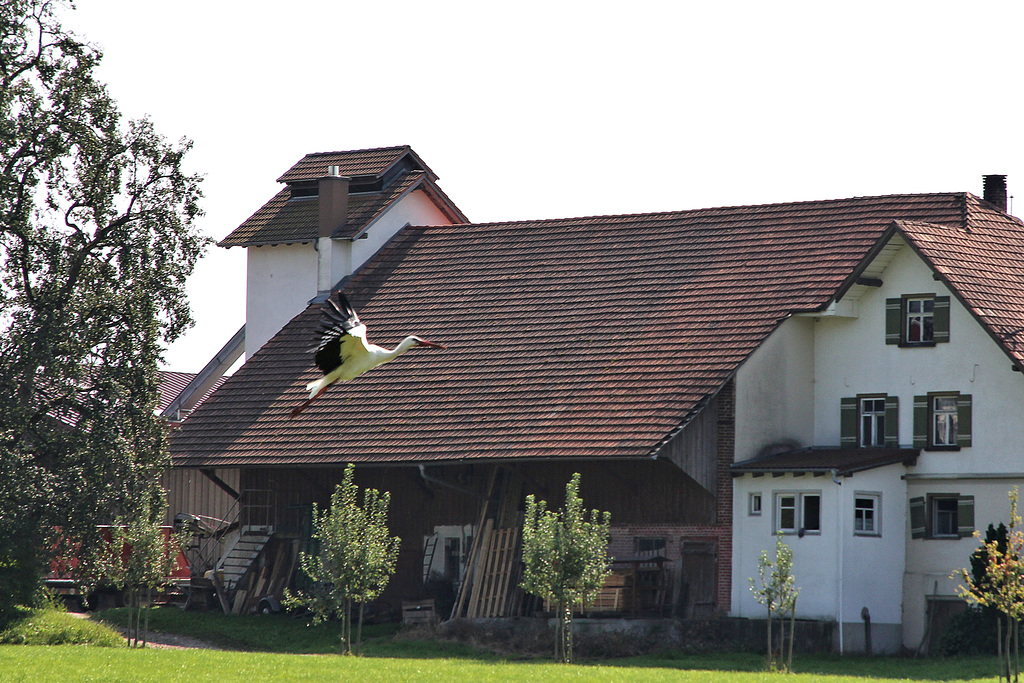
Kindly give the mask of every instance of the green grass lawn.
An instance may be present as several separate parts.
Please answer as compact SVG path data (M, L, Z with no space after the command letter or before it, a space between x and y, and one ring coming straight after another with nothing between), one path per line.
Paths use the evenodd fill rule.
M173 607L154 610L150 622L154 630L189 635L211 642L229 651L141 649L71 645L45 645L52 642L109 644L103 625L47 610L31 611L1 634L27 634L6 642L29 642L43 645L0 645L0 681L245 681L249 683L361 679L368 683L396 681L688 681L735 683L762 681L878 681L995 681L995 659L990 657L955 659L908 659L798 655L793 663L799 673L790 676L764 673L762 656L754 654L715 654L693 655L675 653L593 661L567 666L536 658L512 661L462 643L396 636L399 628L396 624L367 627L362 657L338 656L338 624L307 626L303 620L281 615L270 617L234 617L210 613L184 613ZM98 616L109 623L121 623L126 617L124 610L112 610Z
M727 655L659 660L619 661L574 665L533 662L480 661L476 659L353 657L330 655L315 656L199 650L136 650L72 646L0 646L0 681L186 681L191 682L360 680L370 683L398 681L582 681L741 683L784 681L793 683L868 680L879 683L902 681L995 681L995 677L982 675L995 669L993 659L933 660L872 659L804 656L797 661L809 672L789 676L759 672L760 657Z

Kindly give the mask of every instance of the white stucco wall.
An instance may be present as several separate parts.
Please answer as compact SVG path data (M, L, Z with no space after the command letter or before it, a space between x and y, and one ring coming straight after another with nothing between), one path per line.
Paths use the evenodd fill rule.
M247 247L246 359L250 357L293 317L305 308L308 301L317 294L317 253L312 244Z
M908 246L903 248L883 274L883 287L870 289L858 302L858 318L820 318L815 332L815 442L819 444L839 444L840 398L865 393L882 393L899 396L899 442L909 447L913 440L913 397L935 391L956 391L973 395L973 445L969 452L928 452L918 461L916 472L976 472L1021 467L1020 459L1006 447L1015 441L1016 421L1005 419L1005 407L1024 400L1024 374L1010 371L1010 360L953 295L950 307L950 342L923 348L904 348L884 343L885 299L911 293L932 293L949 296L949 289L933 278L930 270Z
M352 267L357 268L380 250L399 230L408 225L422 226L437 225L447 225L452 223L437 207L424 191L417 190L404 197L398 202L391 206L388 211L369 227L366 233L366 238L352 241ZM336 282L349 273L345 272L334 280Z
M954 451L922 451L915 466L906 469L907 489L901 504L904 545L901 591L891 593L892 604L901 599L904 646L916 650L924 634L927 595L954 596L956 583L949 578L951 572L967 565L969 556L978 543L973 539L911 539L906 519L909 498L944 493L975 496L975 528L984 530L990 522L1006 519L1006 492L1015 483L1024 483L1024 450L1019 445L1017 419L1011 419L1024 405L1024 375L1011 371L1011 361L974 319L909 246L904 246L882 274L883 287L868 290L857 304L858 318L822 318L815 324L815 443L838 444L840 428L840 398L865 393L883 393L899 397L899 442L909 448L913 442L913 397L935 391L955 391L972 395L972 446ZM884 342L885 299L915 293L950 295L950 342L927 348L904 348ZM890 520L896 506L885 505Z
M902 465L892 465L839 478L839 485L829 476L745 476L735 479L734 522L739 532L733 540L733 616L764 619L765 608L756 602L749 588L749 579L753 577L758 584L758 561L762 550L774 557L776 540L780 538L793 550L795 583L800 590L797 606L797 617L840 622L844 623L844 652L855 652L863 649L863 640L850 637L862 630L861 609L868 607L874 631L873 646L875 652L896 651L900 644L901 600L906 519L905 502L905 484L900 477L904 469ZM783 493L817 493L821 495L821 532L817 533L775 535L775 497ZM857 535L854 531L854 499L859 494L879 495L878 535ZM762 511L760 517L749 514L750 493L761 493Z
M795 317L784 321L746 361L739 369L735 380L736 410L736 435L735 460L740 461L756 457L765 447L786 442L798 447L813 446L814 404L814 367L812 361L814 355L813 320Z
M318 292L319 253L313 243L247 248L246 359L250 357L288 322L305 308ZM325 259L331 273L323 280L332 286L356 270L383 247L398 232L407 225L441 225L451 223L423 191L417 190L397 201L368 228L363 238L352 241L347 239L329 241L330 255Z
M799 615L842 620L847 652L862 647L861 607L868 607L875 630L875 649L903 645L916 650L924 634L927 595L954 596L956 584L949 574L967 564L976 539L911 539L907 517L910 497L949 493L975 497L975 528L984 531L988 524L1007 519L1007 492L1015 483L1024 486L1024 451L1017 436L1020 410L1024 403L1024 374L1013 371L1006 355L908 245L901 248L881 275L882 287L866 289L858 301L842 302L853 317L823 316L787 320L748 361L737 375L737 461L753 457L767 444L788 438L801 445L838 446L840 442L840 399L861 394L886 394L899 399L899 444L909 448L913 442L913 397L937 391L955 391L972 395L972 446L954 451L923 451L913 467L894 465L855 474L837 488L828 477L740 477L735 480L733 610L736 615L760 617L763 609L750 596L747 578L756 574L759 552L773 549L773 498L778 491L821 490L823 531L820 536L784 537L794 550L796 582L804 588L797 606ZM905 348L885 344L885 299L920 293L950 296L950 342L927 348ZM852 535L853 499L857 492L881 494L881 538ZM750 492L761 491L764 510L760 518L747 514ZM765 396L777 395L776 402L765 401Z

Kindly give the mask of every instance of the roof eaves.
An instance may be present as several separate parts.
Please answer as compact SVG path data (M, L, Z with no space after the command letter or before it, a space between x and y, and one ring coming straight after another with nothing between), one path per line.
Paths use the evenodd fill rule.
M838 288L829 301L817 310L823 310L833 301L839 301L857 281L863 273L879 255L897 231L896 221L892 221L857 265Z
M429 177L425 175L414 182L400 194L383 207L355 233L347 238L352 241L356 241L366 234L375 223L386 214L389 209L407 196L418 190L422 190L435 201L435 204L442 203L437 207L455 224L469 223L468 219L461 212L437 187Z
M296 244L308 244L314 241L308 238L283 239L276 238L265 240L255 240L239 242L226 245L217 245L226 248L230 248L233 246L237 246L246 248L251 247L274 246Z
M424 182L426 176L424 176L414 182L399 195L383 206L356 232L346 238L351 241L355 241L363 237L376 222L387 213L387 211L407 196L419 188Z
M899 448L892 456L874 460L867 460L847 465L836 464L812 465L793 464L789 465L774 465L781 457L794 453L819 451L824 452L834 451L839 449L812 447L762 457L731 464L730 469L734 477L750 474L762 475L767 474L781 475L789 473L832 474L836 476L846 476L859 472L866 471L895 464L914 465L920 454L920 449L908 448ZM765 462L764 466L759 466L757 462Z

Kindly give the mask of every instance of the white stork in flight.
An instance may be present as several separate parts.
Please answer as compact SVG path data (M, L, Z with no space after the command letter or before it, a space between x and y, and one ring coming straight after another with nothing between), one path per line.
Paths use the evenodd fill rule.
M329 297L324 308L325 319L319 333L319 342L315 349L315 363L325 376L306 385L306 389L310 391L310 397L291 412L291 418L295 418L314 400L335 382L351 380L376 367L394 359L415 347L424 347L445 349L445 346L414 336L405 337L394 350L390 350L366 341L367 330L342 292L338 291L338 302Z

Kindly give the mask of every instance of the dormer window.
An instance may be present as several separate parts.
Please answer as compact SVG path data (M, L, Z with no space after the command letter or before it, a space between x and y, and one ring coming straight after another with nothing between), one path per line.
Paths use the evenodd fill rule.
M937 296L933 294L914 294L886 300L886 319L885 340L887 344L897 344L904 347L931 347L938 343L947 343L950 337L949 322L950 300L949 296Z

